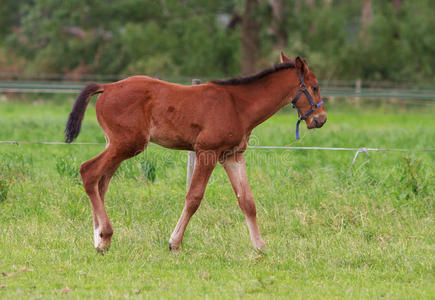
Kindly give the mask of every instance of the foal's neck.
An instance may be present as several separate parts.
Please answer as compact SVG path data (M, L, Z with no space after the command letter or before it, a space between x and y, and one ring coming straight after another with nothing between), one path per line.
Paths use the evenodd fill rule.
M231 91L235 100L240 116L248 130L252 130L252 129L266 120L284 106L290 103L291 99L296 93L298 86L298 78L294 69L289 69L287 70L283 70L270 74L263 78L248 84L237 85L231 87Z

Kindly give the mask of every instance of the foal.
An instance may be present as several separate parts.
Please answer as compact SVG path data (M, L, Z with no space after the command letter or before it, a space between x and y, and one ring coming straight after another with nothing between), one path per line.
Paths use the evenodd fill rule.
M326 121L326 114L320 98L318 83L315 76L309 69L304 59L297 57L294 62L281 53L281 63L250 77L210 82L193 86L183 86L162 81L144 76L135 76L110 84L90 84L81 91L69 116L65 131L66 142L71 142L78 136L86 108L92 95L101 93L96 103L97 119L105 134L106 140L106 149L96 157L82 164L80 170L85 190L91 201L94 226L94 243L97 251L104 251L109 248L113 230L104 206L104 198L110 181L121 162L144 151L150 141L167 148L182 150L196 151L196 162L190 187L185 199L185 205L177 224L169 240L169 248L175 252L179 250L187 224L200 205L210 176L218 161L222 164L236 194L239 206L245 215L254 249L263 249L265 245L257 225L254 198L248 182L244 155L252 129L292 101L301 116L298 123L304 119L308 128L320 128Z

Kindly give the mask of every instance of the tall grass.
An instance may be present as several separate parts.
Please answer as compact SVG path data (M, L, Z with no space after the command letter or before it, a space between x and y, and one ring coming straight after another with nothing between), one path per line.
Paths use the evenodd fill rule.
M115 230L111 250L103 256L94 253L92 238L92 222L89 201L82 187L78 173L79 164L103 151L104 146L54 145L2 145L0 149L0 274L0 298L57 298L64 296L75 298L301 298L431 298L435 294L434 173L434 153L416 152L370 152L370 161L360 154L349 177L353 152L268 150L248 150L246 154L248 174L256 200L259 225L268 248L262 256L252 249L246 224L224 171L219 165L211 177L202 205L188 226L181 254L175 255L167 251L167 242L184 205L186 153L150 146L146 152L124 163L112 181L106 197L106 207ZM320 130L308 131L303 127L301 142L294 139L295 115L284 113L275 116L253 132L251 143L257 145L330 146L349 147L391 147L415 149L434 148L435 135L432 106L425 110L390 111L372 107L368 113L349 107L345 108L330 106L327 124ZM5 103L0 105L0 139L5 140L34 141L63 141L63 127L71 106L59 104L55 106ZM94 110L90 106L78 142L104 142L104 137L96 122Z

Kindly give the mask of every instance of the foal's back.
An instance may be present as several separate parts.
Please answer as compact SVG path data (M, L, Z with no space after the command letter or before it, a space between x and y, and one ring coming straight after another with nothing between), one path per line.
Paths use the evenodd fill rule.
M230 94L222 87L210 83L192 86L184 86L163 81L145 76L134 76L117 82L105 85L103 94L99 97L96 107L98 120L107 136L116 135L118 139L125 135L136 135L168 148L194 150L196 143L209 144L210 147L225 140L232 137L241 137L239 119Z

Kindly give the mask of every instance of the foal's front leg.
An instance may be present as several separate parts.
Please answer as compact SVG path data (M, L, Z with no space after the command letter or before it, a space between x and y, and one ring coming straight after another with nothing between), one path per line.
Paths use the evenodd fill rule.
M178 252L183 239L184 233L188 223L193 214L195 213L199 206L203 197L208 181L217 162L217 154L214 152L210 152L197 152L195 166L190 187L185 199L185 205L181 215L169 241L169 249L174 252Z
M249 185L247 175L245 161L244 157L242 153L238 153L226 159L222 164L229 178L237 197L239 206L245 215L251 238L253 245L256 250L261 250L266 247L261 235L256 220L256 208L252 191Z

